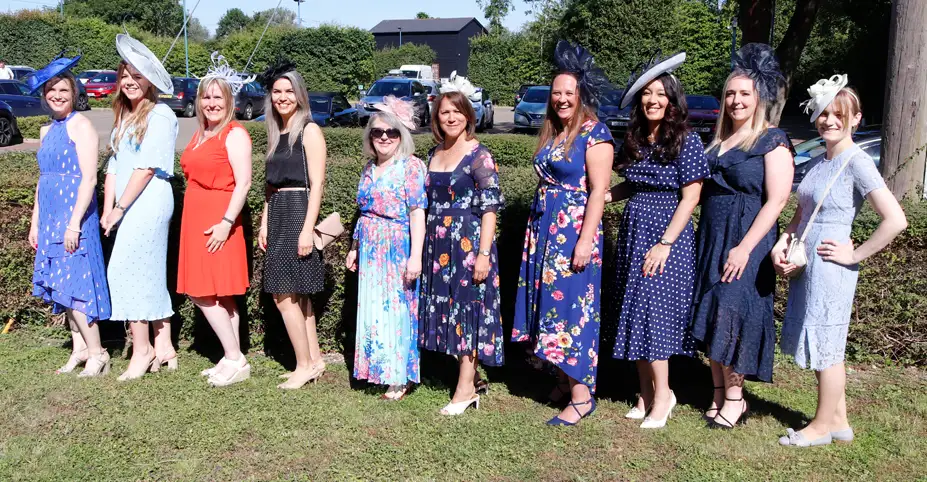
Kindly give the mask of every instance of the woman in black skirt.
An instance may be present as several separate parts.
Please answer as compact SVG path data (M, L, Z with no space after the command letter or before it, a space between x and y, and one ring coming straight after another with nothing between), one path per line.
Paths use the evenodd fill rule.
M313 230L319 214L325 177L326 145L321 129L312 121L305 83L292 62L281 62L268 68L261 76L261 82L270 94L266 97L267 157L266 170L267 192L259 235L259 246L266 252L263 274L264 291L272 294L283 319L296 356L296 368L278 388L295 389L319 378L325 371L317 336L315 316L309 295L320 292L324 286L324 271L322 253L313 246Z

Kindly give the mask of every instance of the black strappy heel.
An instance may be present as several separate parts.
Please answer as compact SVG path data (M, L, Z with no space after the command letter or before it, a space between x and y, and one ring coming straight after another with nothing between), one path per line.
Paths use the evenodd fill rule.
M749 403L744 402L744 407L738 419L733 423L722 415L720 413L720 409L716 417L720 417L729 425L722 424L712 419L708 424L708 428L715 429L731 430L738 425L744 425L749 415ZM725 397L725 401L745 401L742 395L740 399L732 399Z
M710 416L706 413L709 411L716 411L716 417L719 412L720 412L720 407L715 407L717 408L710 408L705 411L702 416L702 417L706 422L710 422L715 418L712 416ZM714 391L720 390L724 390L725 388L724 386L716 387L718 386L714 387L713 388Z

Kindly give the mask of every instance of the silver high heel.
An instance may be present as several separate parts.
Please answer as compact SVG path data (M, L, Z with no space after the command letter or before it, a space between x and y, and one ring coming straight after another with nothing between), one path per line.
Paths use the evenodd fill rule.
M111 368L110 357L105 350L101 355L88 357L85 368L77 376L82 378L87 377L105 376L109 373Z

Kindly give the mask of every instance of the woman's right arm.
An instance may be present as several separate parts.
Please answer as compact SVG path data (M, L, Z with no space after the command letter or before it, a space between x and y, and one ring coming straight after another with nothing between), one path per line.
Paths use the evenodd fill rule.
M34 203L28 239L29 244L35 249L37 249L38 239L39 205L39 184L37 181L34 198ZM43 126L40 130L40 145L49 129L49 126Z
M267 243L267 227L268 205L267 201L264 202L261 219L261 224L259 229L259 233L258 240L259 247L262 251L266 251Z

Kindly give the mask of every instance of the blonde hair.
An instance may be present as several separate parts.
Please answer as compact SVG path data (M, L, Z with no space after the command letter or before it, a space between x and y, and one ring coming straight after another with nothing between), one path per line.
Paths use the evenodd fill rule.
M564 153L568 154L584 123L588 120L598 121L595 111L591 107L584 104L580 91L581 87L575 74L567 72L561 72L555 76L554 80L561 75L568 75L577 80L576 93L576 107L568 125L564 125L557 113L556 109L550 99L553 92L553 80L551 84L550 93L548 99L545 120L540 132L535 155L567 128L569 128L564 144Z
M858 93L852 87L843 87L835 96L829 107L842 116L844 124L844 131L854 134L860 125L853 126L851 119L857 115L862 113L861 103ZM815 127L817 127L818 120L823 116L819 116L815 121Z
M214 132L218 133L223 131L234 119L235 113L234 98L230 86L226 80L214 77L207 77L200 82L197 92L197 104L202 99L209 88L213 85L217 85L223 97L225 106L225 114L216 127ZM198 128L197 145L204 141L208 123L204 111L197 106L196 113L199 129Z
M312 122L308 94L304 80L296 70L287 72L273 82L286 78L291 83L297 104L295 112L290 119L289 130L288 144L290 153L298 139L300 133L307 123ZM272 97L273 83L265 99L265 112L270 114L265 115L265 123L267 131L267 148L266 157L270 158L276 150L280 140L281 132L288 126L284 126L282 117L274 107Z
M122 89L121 78L130 65L126 62L121 61L117 70L116 87L112 108L114 113L113 136L110 148L113 152L117 152L122 136L132 129L131 137L138 144L142 143L146 134L148 125L148 116L154 108L157 102L157 89L151 82L146 79L148 86L142 99L135 110L132 110L132 104Z
M768 106L766 102L760 98L755 82L743 73L739 72L733 72L728 77L724 84L722 92L722 98L726 97L729 83L736 78L744 78L753 81L753 95L756 100L756 108L750 123L751 132L730 149L740 149L746 151L752 149L760 138L767 132L768 126L767 118ZM734 134L733 122L726 110L726 102L722 101L717 128L713 140L705 150L710 150L719 145Z
M396 159L406 159L413 155L415 151L414 141L410 132L402 123L397 116L389 112L377 112L372 114L364 130L363 137L363 153L369 159L377 159L377 154L372 144L370 133L375 120L380 120L391 128L397 129L400 133L400 142L394 155Z

